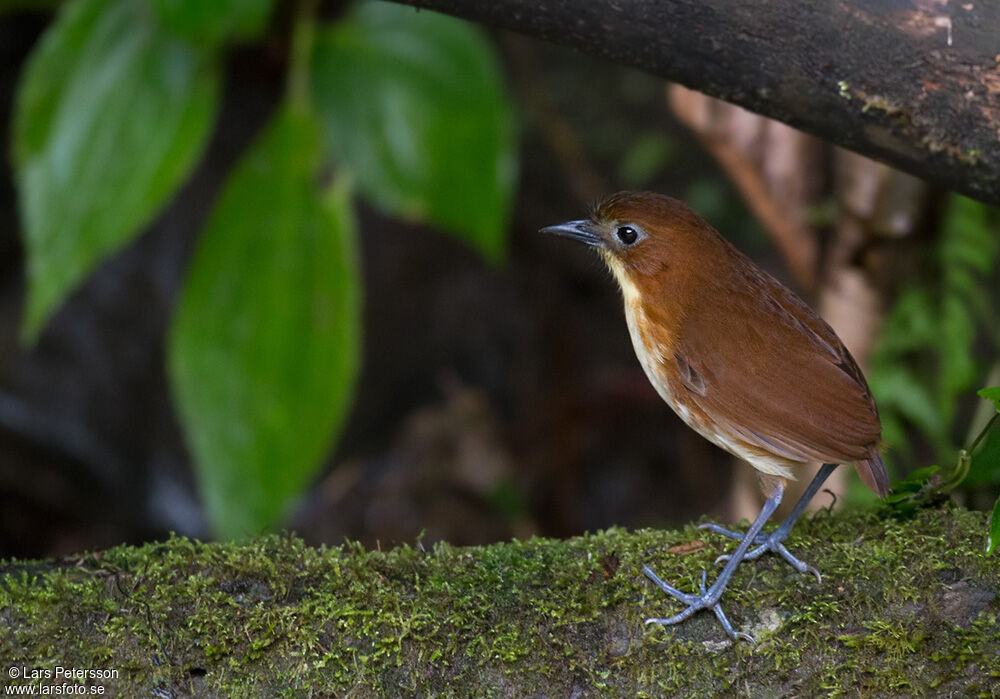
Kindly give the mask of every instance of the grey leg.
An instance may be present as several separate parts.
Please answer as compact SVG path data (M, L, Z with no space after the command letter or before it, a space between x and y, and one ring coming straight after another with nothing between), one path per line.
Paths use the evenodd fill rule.
M733 639L742 638L754 642L750 635L735 631L723 612L719 603L721 596L734 572L768 519L780 503L783 489L780 485L773 495L769 497L746 534L741 540L735 552L728 559L725 566L714 583L706 591L705 584L707 574L703 571L700 594L687 594L662 581L648 566L643 566L643 572L662 590L673 597L688 605L686 609L673 617L646 619L646 624L672 625L686 619L701 609L710 609L714 612L727 634Z
M825 481L837 466L837 464L824 464L799 499L790 513L774 532L767 534L760 533L755 536L752 543L758 547L746 553L744 560L754 560L768 550L776 552L798 571L802 573L808 572L814 574L820 583L821 577L817 569L800 560L790 553L783 543L811 500L819 490ZM729 530L715 524L702 524L699 528L709 530L737 540L743 540L745 535ZM727 560L729 555L720 556L718 560Z

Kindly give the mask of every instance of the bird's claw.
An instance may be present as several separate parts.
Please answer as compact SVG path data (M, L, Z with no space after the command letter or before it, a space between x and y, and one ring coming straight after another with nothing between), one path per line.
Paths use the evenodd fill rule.
M767 535L760 534L753 538L753 543L759 545L745 554L742 560L755 560L768 550L778 554L788 563L800 573L809 573L815 576L818 583L822 584L822 576L816 568L799 559L789 552L783 543L786 537L777 531ZM714 524L709 523L698 526L702 529L706 529L739 540L743 539L744 535L737 533ZM731 558L731 554L722 554L715 559L715 564L724 563Z
M672 625L685 620L701 609L710 609L714 613L729 637L734 640L742 639L756 645L756 640L749 634L734 630L718 602L722 590L717 591L711 588L706 589L707 579L707 571L703 570L700 585L700 594L696 595L683 592L663 581L649 567L644 565L643 573L663 591L687 605L686 609L671 618L649 618L644 621L645 625L656 624L661 626Z
M694 596L695 600L682 612L672 617L666 618L649 618L645 620L645 625L656 624L662 626L675 624L685 620L701 609L708 609L712 610L728 635L733 641L742 639L756 645L756 639L748 633L737 631L733 628L718 602L710 603L706 601L707 596Z

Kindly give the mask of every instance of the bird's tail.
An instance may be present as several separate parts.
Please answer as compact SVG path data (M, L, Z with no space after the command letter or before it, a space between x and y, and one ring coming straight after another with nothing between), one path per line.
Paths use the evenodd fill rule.
M880 496L884 498L888 493L890 489L890 484L886 468L877 448L873 447L867 459L859 461L855 463L856 470L861 479L867 487Z

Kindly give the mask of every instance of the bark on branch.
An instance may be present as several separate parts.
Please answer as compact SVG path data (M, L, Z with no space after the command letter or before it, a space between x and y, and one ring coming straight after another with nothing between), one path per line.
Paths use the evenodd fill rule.
M428 8L555 42L642 69L789 124L837 144L989 203L1000 204L1000 4L985 2L942 2L938 0L780 0L764 3L735 0L601 0L395 0L404 4ZM580 99L603 99L596 95L580 95Z
M600 694L670 696L814 696L835 693L869 696L996 696L1000 567L985 553L986 515L948 508L921 511L911 518L884 518L872 513L818 513L797 525L788 547L820 568L822 584L771 555L741 565L722 601L733 624L756 635L759 644L729 643L712 613L702 612L670 630L644 626L646 616L675 614L681 608L652 586L640 571L644 563L684 590L696 590L703 569L716 576L715 556L732 549L732 541L690 528L681 532L612 530L565 541L538 540L462 548L445 545L368 552L355 544L319 551L294 537L278 536L236 544L203 544L183 538L52 561L0 561L0 694L7 685L54 685L56 667L118 672L116 677L87 679L110 696L588 696Z

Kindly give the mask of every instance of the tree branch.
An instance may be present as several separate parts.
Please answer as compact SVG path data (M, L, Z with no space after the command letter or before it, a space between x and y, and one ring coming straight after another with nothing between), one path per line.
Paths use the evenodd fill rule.
M1000 3L942 3L935 0L834 0L780 0L765 3L725 0L552 0L542 3L524 0L395 0L405 4L432 9L566 45L621 63L636 67L779 120L847 148L986 202L1000 205L1000 24ZM601 95L580 95L580 99L600 99Z

